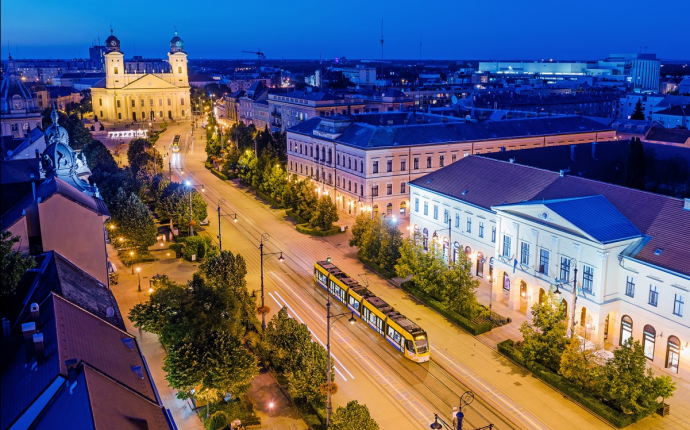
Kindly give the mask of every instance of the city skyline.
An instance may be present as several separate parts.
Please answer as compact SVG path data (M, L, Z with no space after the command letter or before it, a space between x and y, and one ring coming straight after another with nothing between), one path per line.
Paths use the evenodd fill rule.
M142 5L134 17L129 10L114 9L98 16L75 5L58 5L41 0L36 4L47 16L76 18L82 27L77 33L70 26L49 28L40 21L23 20L24 8L18 1L2 2L2 58L6 59L10 52L15 58L82 58L88 55L87 47L106 38L112 25L114 33L121 41L125 56L161 57L167 50L167 42L177 28L185 43L191 59L255 59L252 55L241 51L261 49L269 59L329 59L343 56L354 59L381 59L381 23L383 19L383 59L434 59L443 60L466 59L523 59L584 60L602 58L614 53L651 52L663 59L683 60L690 57L690 50L676 34L678 25L657 26L653 33L632 25L643 2L639 0L610 2L602 5L584 1L579 9L589 11L574 15L570 10L539 2L529 9L519 8L501 0L488 14L482 5L455 6L450 2L439 2L433 7L417 11L411 2L399 2L394 10L383 7L363 9L364 2L352 2L347 10L340 10L331 5L324 5L320 14L315 2L304 2L302 8L283 8L275 3L269 3L261 14L264 25L259 32L256 18L246 18L257 14L249 4L220 5L205 17L180 12L181 2L173 1L171 7L161 10L152 5ZM666 11L648 10L644 15L649 22L660 22L666 18ZM439 23L439 12L444 10L458 11L458 21L444 17ZM677 4L675 16L690 14L690 5ZM616 22L600 22L609 9L616 15ZM201 25L203 19L213 20L222 15L228 19ZM525 25L536 17L538 25ZM409 16L415 16L416 22L410 23ZM323 17L338 16L337 20Z

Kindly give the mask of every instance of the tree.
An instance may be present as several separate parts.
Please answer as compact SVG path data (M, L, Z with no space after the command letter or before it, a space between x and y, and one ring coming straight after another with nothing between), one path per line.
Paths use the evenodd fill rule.
M633 112L630 118L630 119L635 120L646 120L645 116L641 101L641 99L638 99Z
M376 216L372 218L369 214L363 212L357 216L352 229L352 236L349 242L349 246L357 246L362 253L376 263L384 270L391 271L395 271L395 265L400 257L400 250L403 240L402 234L393 220L380 216Z
M288 316L287 308L283 307L278 313L273 316L267 325L263 336L264 340L264 345L273 366L277 371L282 372L291 371L297 367L301 359L300 357L305 345L311 343L311 334L306 325Z
M378 430L379 427L375 420L371 417L368 407L362 404L359 404L357 400L352 400L347 403L346 407L338 407L332 416L329 430Z
M113 171L117 169L117 165L111 153L100 140L94 140L84 146L81 153L85 158L87 166L93 171L97 167Z
M332 201L329 196L325 195L319 199L315 209L309 221L310 226L315 229L323 231L327 231L331 229L334 222L338 221L339 217L336 206Z
M149 195L155 206L159 202L162 197L164 191L170 182L164 175L158 174L153 177L149 189Z
M645 170L646 166L645 159L644 148L639 138L632 138L629 144L626 158L625 181L625 186L642 190L645 190Z
M92 170L92 174L89 179L90 182L98 187L101 196L107 205L110 206L116 197L120 189L129 194L135 194L142 200L146 198L142 181L133 176L126 169L119 169L113 170L109 167L104 167L100 165Z
M35 267L36 263L33 257L12 250L13 246L18 243L23 239L19 236L14 236L8 231L2 231L0 238L1 275L0 278L0 295L5 301L7 296L15 296L17 286L21 278L27 270Z
M613 352L614 357L606 362L602 370L601 385L601 395L616 407L626 414L634 414L654 411L658 406L657 397L669 398L675 389L675 384L669 376L655 377L651 368L647 369L643 347L639 341L628 339L621 348L617 348Z
M591 393L597 393L600 391L599 382L605 359L603 355L603 345L598 343L592 348L586 348L584 340L578 336L574 336L570 340L566 348L561 357L560 368L560 374L583 389Z
M129 316L135 327L158 335L162 344L167 346L180 341L188 333L187 308L186 303L189 303L190 292L186 285L173 282L164 274L156 283L155 288L148 301L136 304L130 311Z
M177 398L189 398L192 394L197 398L205 400L209 405L207 409L207 418L210 404L221 400L229 393L246 392L252 380L258 373L256 358L242 346L240 339L227 332L220 330L187 337L181 342L171 345L164 361L163 370L167 373L166 378L171 387L178 390Z
M539 363L556 372L560 369L561 356L568 342L566 337L567 329L566 319L567 313L560 297L550 290L549 292L543 295L540 302L534 304L531 310L532 321L525 321L520 328L524 340L522 350L522 355L527 363Z
M447 266L443 259L443 254L438 244L434 240L430 244L427 252L422 245L418 243L415 237L411 237L404 240L400 249L400 258L395 266L396 274L403 279L412 274L412 280L417 288L429 295L439 300L443 300L443 292L442 290L446 276Z
M286 372L285 375L288 381L288 391L293 398L302 399L312 404L323 405L325 398L325 394L322 387L327 383L327 351L319 344L311 341L303 345L299 357L299 363L292 369ZM332 372L332 382L335 375Z
M142 251L146 251L148 247L156 243L158 232L151 214L148 209L137 196L120 189L114 200L110 202L109 207L113 222L117 229L117 234L125 239L127 244Z
M156 211L162 219L169 219L179 226L183 226L188 227L190 223L189 216L189 193L192 192L192 220L193 224L197 224L207 218L207 204L201 195L194 189L190 190L185 186L176 182L169 182L162 192L156 206Z
M451 262L447 271L443 284L443 297L449 308L469 318L470 320L476 317L479 311L479 306L476 297L476 290L479 285L479 280L472 276L471 269L471 261L460 257L458 262Z

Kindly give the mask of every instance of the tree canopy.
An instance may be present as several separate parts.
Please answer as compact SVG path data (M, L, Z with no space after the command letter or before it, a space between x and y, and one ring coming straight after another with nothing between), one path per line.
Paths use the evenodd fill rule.
M12 250L13 246L23 239L18 236L14 236L8 231L2 231L0 239L1 276L0 277L0 297L4 300L8 297L16 294L16 288L21 278L26 271L34 267L36 263L33 257Z
M338 407L332 416L329 430L378 430L379 428L378 424L371 416L368 407L363 404L359 404L358 400L352 400L347 403L346 407Z

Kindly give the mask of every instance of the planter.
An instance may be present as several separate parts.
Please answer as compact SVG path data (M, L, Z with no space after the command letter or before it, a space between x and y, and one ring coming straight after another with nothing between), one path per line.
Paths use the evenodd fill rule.
M665 403L663 403L663 406L661 406L657 409L656 413L661 416L663 417L669 415L670 413L670 405Z

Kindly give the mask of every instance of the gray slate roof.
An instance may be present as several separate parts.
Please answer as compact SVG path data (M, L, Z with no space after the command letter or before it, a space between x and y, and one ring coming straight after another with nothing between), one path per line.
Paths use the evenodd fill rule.
M599 131L612 131L610 127L580 116L551 117L479 122L455 122L424 124L413 123L400 125L373 125L361 122L358 115L349 115L353 122L335 141L346 145L363 148L399 147L464 142L498 140L502 139L592 132ZM291 132L313 136L313 131L325 118L317 117L303 122L289 129Z

